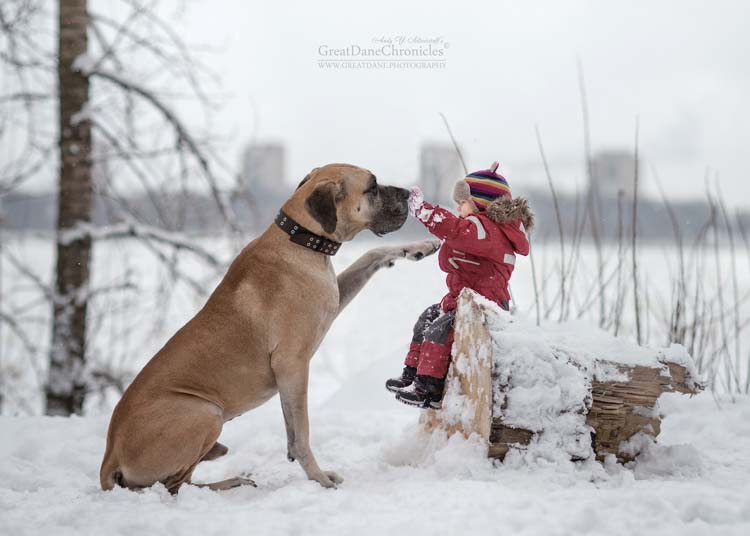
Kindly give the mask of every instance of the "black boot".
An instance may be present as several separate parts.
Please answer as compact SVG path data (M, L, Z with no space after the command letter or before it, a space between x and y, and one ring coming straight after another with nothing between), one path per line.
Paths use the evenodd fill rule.
M416 367L405 366L400 377L398 378L392 378L386 381L385 385L387 390L391 392L396 392L409 386L412 384L416 375Z
M424 408L441 409L443 394L445 380L424 375L418 375L410 388L397 391L396 399L408 405Z

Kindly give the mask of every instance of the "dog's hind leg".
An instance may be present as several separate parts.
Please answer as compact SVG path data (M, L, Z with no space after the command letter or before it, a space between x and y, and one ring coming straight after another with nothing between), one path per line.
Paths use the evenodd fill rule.
M221 491L231 489L242 486L249 485L257 488L257 484L251 479L245 476L239 476L212 483L190 483L193 485L200 487L205 487L215 491Z
M152 405L143 407L140 414L128 414L128 418L115 431L112 454L106 458L119 461L116 468L122 473L123 481L127 487L136 488L148 487L161 481L171 493L176 493L182 484L189 483L194 469L202 460L216 458L228 449L217 442L222 430L223 422L221 409L214 404L196 397L182 395L165 397ZM105 469L111 470L109 462Z
M209 461L214 460L223 456L227 454L229 450L226 446L218 442L216 442L211 448L201 459L201 461Z
M198 483L188 482L192 485L199 487L204 487L215 491L219 491L231 489L242 486L250 485L257 488L257 484L247 475L243 474L242 475L211 483ZM217 441L205 455L201 459L201 461L210 461L221 457L227 454L230 449Z
M201 456L197 462L183 470L167 478L164 482L165 487L173 494L177 493L180 487L184 484L189 484L201 487L206 487L213 490L220 490L229 489L243 485L250 485L255 486L254 481L243 476L236 477L213 483L202 483L196 484L191 481L192 474L198 463L215 459L224 455L228 452L228 448L220 443L215 442L206 453Z

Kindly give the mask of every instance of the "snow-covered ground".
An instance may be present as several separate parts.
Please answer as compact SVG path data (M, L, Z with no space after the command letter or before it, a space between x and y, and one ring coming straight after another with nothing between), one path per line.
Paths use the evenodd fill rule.
M631 467L528 461L492 466L476 444L460 439L423 438L416 434L417 411L398 404L381 388L362 392L349 388L312 412L312 441L322 467L339 470L347 480L336 490L326 490L306 479L298 465L286 462L286 446L281 413L275 401L227 424L222 439L231 449L227 457L200 465L195 474L196 481L219 479L249 470L259 485L220 492L186 486L174 498L160 485L138 492L118 489L105 493L98 488L98 473L108 416L63 419L43 417L0 417L0 534L259 534L382 534L403 532L425 534L700 534L745 535L750 533L750 399L743 397L716 403L709 393L693 398L666 394L661 401L665 417L659 445ZM351 383L381 384L376 364Z

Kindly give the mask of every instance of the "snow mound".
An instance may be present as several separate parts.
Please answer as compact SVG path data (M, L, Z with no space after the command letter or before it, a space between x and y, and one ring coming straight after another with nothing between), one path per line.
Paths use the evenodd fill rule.
M660 369L663 376L670 376L667 360L685 366L691 378L699 377L694 362L682 346L674 344L665 349L643 347L581 322L545 323L539 326L527 319L512 315L477 294L471 298L481 305L492 343L491 351L493 371L493 417L500 417L504 425L536 432L528 448L507 459L506 463L517 463L538 460L561 462L568 460L593 460L595 456L591 443L592 428L586 423L586 416L591 406L591 381L627 381L627 375L620 367L645 366ZM481 347L475 359L482 360L487 350ZM458 414L458 408L448 410Z

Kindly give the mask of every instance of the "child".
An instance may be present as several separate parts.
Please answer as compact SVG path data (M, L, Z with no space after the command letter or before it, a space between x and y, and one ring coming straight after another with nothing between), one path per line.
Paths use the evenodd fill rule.
M459 217L444 209L425 202L418 187L412 188L409 200L409 212L426 226L429 232L444 240L439 253L439 266L447 275L446 281L449 291L439 304L431 305L421 314L414 327L413 337L401 377L387 380L386 389L396 393L396 398L405 404L426 408L440 408L453 340L453 325L458 296L463 288L470 288L509 311L510 296L507 286L515 265L515 253L526 256L530 250L526 232L532 229L534 217L523 197L513 199L506 179L496 172L499 163L494 162L490 169L474 172L455 184L453 197L458 205Z

